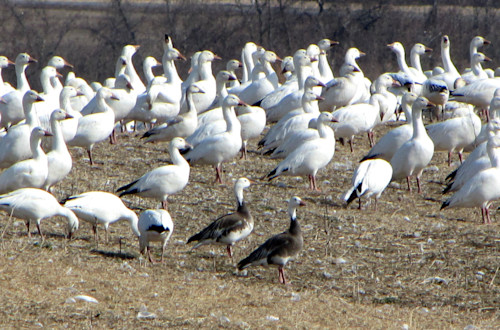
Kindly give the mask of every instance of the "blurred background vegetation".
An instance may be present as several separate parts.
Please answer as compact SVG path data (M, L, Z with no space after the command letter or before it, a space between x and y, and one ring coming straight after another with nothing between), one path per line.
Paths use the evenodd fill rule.
M494 60L490 67L498 67L499 54L495 32L500 22L499 11L500 1L487 0L455 1L422 0L314 1L280 0L200 1L146 0L54 1L1 0L0 19L3 31L0 35L0 53L13 61L18 53L26 52L39 60L38 64L29 67L27 73L33 88L39 89L38 73L52 55L60 55L75 66L74 72L90 81L101 81L114 74L114 65L122 47L127 44L138 44L142 46L134 59L137 70L142 74L142 61L147 55L161 59L164 33L173 36L174 46L188 57L198 50L211 49L225 60L214 64L214 73L223 68L226 60L240 57L241 47L248 41L253 41L283 57L325 37L341 42L329 54L335 74L346 50L351 47L356 47L368 54L358 62L370 79L383 72L397 70L396 56L385 46L394 41L401 41L408 51L414 43L421 42L435 50L422 61L424 70L441 64L440 37L444 34L450 35L452 59L459 70L469 66L469 42L477 34L493 41L483 52ZM4 80L15 82L14 69L4 69ZM181 77L185 77L189 63L178 64Z

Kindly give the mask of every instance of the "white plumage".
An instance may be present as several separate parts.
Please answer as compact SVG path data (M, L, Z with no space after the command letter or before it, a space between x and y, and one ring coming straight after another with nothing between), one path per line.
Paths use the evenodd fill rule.
M140 234L139 238L140 250L142 254L146 253L150 262L154 263L150 250L150 242L157 241L161 242L162 248L161 258L160 262L163 262L163 260L165 249L174 229L174 225L170 215L166 210L160 209L149 209L140 214L138 222L138 227Z

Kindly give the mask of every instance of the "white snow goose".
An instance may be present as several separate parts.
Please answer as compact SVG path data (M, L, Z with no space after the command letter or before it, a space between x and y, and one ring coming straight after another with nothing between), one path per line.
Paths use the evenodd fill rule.
M491 164L491 168L485 169L477 173L473 176L453 195L442 204L441 209L448 207L463 207L467 208L476 207L480 207L481 209L483 223L491 224L489 209L491 202L500 198L500 137L496 136L491 136L487 143L487 149Z
M294 150L283 160L279 163L277 167L267 174L266 179L271 180L281 175L298 176L307 175L309 179L310 189L318 191L316 180L316 175L319 170L327 166L333 157L335 150L335 137L333 131L329 128L325 129L330 129L331 133L316 139L306 141L300 145ZM328 113L330 121L334 121L333 115L329 114Z
M272 237L267 240L255 250L247 257L240 261L237 266L240 271L251 266L261 266L275 265L278 267L279 277L279 282L283 284L287 283L285 276L284 268L290 259L297 257L303 247L303 238L301 228L296 216L296 211L298 207L306 205L299 197L295 196L290 199L288 206L288 214L290 218L290 226L288 230Z
M30 145L33 156L33 158L28 159L15 163L0 174L0 193L6 193L17 189L30 187L35 188L43 188L48 172L48 168L47 157L40 145L42 137L47 136L51 136L52 134L39 127L35 127L32 132L30 138Z
M174 224L168 211L161 209L149 209L140 214L138 222L138 227L140 234L139 240L140 248L140 253L146 253L150 262L153 263L155 262L151 255L150 246L150 242L155 241L161 242L162 246L162 250L160 262L163 262L163 259L166 246L174 230Z
M232 259L233 255L232 250L232 246L239 241L244 239L253 232L254 224L254 220L243 198L243 190L249 187L252 182L246 178L239 178L236 182L234 188L234 192L237 202L237 211L220 217L198 233L192 236L188 239L187 243L194 242L198 243L192 248L195 249L203 245L219 243L226 245L228 256Z
M214 166L216 170L216 182L222 183L222 163L228 161L236 156L242 147L241 130L241 125L235 114L234 105L247 105L236 96L231 94L225 98L223 105L223 112L227 127L224 132L208 136L202 140L191 150L185 156L186 160L192 164L200 163L201 164L209 164Z
M168 196L176 193L182 190L188 183L190 171L190 166L180 153L178 149L185 149L190 147L183 138L177 137L172 139L169 145L169 152L171 156L172 164L159 167L148 172L138 179L118 189L117 192L121 192L120 197L129 194L136 194L143 197L153 198L161 201L163 209L167 209L167 200Z
M348 205L357 198L359 198L359 204L358 208L361 209L361 197L365 195L367 199L374 195L375 195L375 210L377 210L377 202L383 192L390 182L392 177L392 167L390 163L383 159L377 158L375 156L372 158L363 160L355 170L351 181L352 186L342 197Z
M124 205L120 198L113 194L107 192L97 191L93 191L71 196L64 200L64 206L73 211L79 219L83 220L92 224L95 240L97 243L98 241L97 224L103 224L105 228L106 241L108 241L108 229L110 224L120 220L124 220L128 221L134 234L139 237L140 233L138 229L138 218L135 213Z
M48 174L44 184L43 188L48 191L56 184L62 180L68 175L72 168L72 158L67 148L60 124L61 120L72 118L69 114L60 109L55 109L51 115L50 120L53 135L51 151L47 153L48 169Z
M30 226L30 221L35 221L39 233L43 241L44 237L40 226L41 220L55 216L63 216L68 220L67 233L68 240L71 238L73 233L78 229L79 223L78 219L72 211L65 207L61 206L55 197L51 194L43 190L35 188L21 188L4 195L0 195L0 209L4 210L10 215L25 220L28 232L28 236L31 237Z
M421 193L420 177L424 169L430 162L433 156L434 150L434 144L427 134L422 119L422 109L431 107L432 105L425 97L419 97L414 103L412 107L413 134L411 139L404 143L394 154L390 162L393 168L393 175L392 180L399 180L405 178L407 179L408 188L411 193L410 177L416 177L418 189L418 193Z

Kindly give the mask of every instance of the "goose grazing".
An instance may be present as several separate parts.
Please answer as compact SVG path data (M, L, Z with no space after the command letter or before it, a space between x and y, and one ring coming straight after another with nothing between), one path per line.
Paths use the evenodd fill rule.
M235 114L234 107L238 105L247 105L234 95L230 94L225 99L223 103L223 112L227 127L224 132L208 136L202 140L190 151L185 156L186 160L192 164L200 163L201 164L209 164L214 166L216 170L216 177L215 181L222 184L222 163L228 161L236 156L242 147L241 129L241 125Z
M418 193L421 193L420 177L424 169L430 162L433 156L434 150L434 144L427 134L422 119L422 109L431 107L432 105L425 97L419 97L414 102L412 109L413 134L412 138L403 144L394 154L390 162L393 168L393 175L392 180L399 180L403 178L407 179L408 188L411 193L410 178L412 176L416 177L418 189Z
M359 204L358 208L361 209L361 197L365 195L368 199L375 194L375 210L377 210L377 202L382 193L391 181L393 169L390 163L384 159L376 158L375 157L363 160L355 170L351 181L352 187L344 194L342 198L348 205L357 198L359 198Z
M384 135L379 140L370 150L362 160L372 158L377 155L377 158L381 158L390 161L395 152L407 141L413 136L413 123L411 119L411 107L418 96L412 92L404 92L402 99L402 104L401 106L404 112L407 123L395 128Z
M26 69L30 63L38 62L28 54L22 53L16 57L15 66L17 82L17 89L1 96L3 100L0 104L0 128L7 128L18 123L25 118L23 111L24 111L23 98L26 92L31 89L25 73Z
M4 195L0 195L0 209L17 218L25 220L28 232L28 236L31 237L30 226L30 221L36 221L36 225L39 233L43 241L44 237L40 226L41 220L55 216L60 216L64 217L68 220L67 233L67 238L70 239L79 226L79 221L75 214L67 208L60 205L56 198L51 194L43 190L35 188L21 188Z
M269 181L281 175L298 176L307 175L309 179L310 189L319 191L316 182L316 175L319 169L326 167L333 157L335 150L335 135L330 128L325 127L325 130L330 130L330 132L324 136L320 136L316 139L306 141L298 146L283 160L279 163L277 167L270 172L266 177ZM335 121L331 114L325 114L331 122Z
M117 99L110 89L103 87L96 93L97 108L98 112L89 114L79 118L77 131L74 138L68 142L68 145L86 148L89 157L90 165L93 166L94 162L92 156L92 149L95 143L97 143L106 139L111 135L114 127L115 118L113 110L107 105L106 100L111 99Z
M176 193L182 190L188 183L190 171L190 166L180 153L178 149L186 149L191 147L183 138L177 137L172 139L169 145L169 151L171 158L173 164L159 167L146 173L140 178L131 183L119 188L116 192L121 192L119 196L121 197L128 194L135 194L144 197L154 198L161 201L163 209L167 209L167 200L168 196Z
M97 243L98 241L97 224L103 224L105 228L106 242L108 241L108 229L110 224L120 220L124 220L128 221L134 234L139 237L140 233L138 229L138 218L135 213L124 205L120 198L110 193L99 191L92 191L69 197L64 200L64 206L74 212L78 218L92 224L95 240Z
M39 102L43 100L36 91L29 90L24 94L22 102L26 119L24 124L13 126L2 139L0 143L0 168L6 168L19 161L27 159L31 157L32 153L30 145L30 135L34 128L40 125L36 112L33 107L34 102Z
M195 249L203 245L219 243L217 244L226 244L228 256L232 259L233 256L232 247L235 243L249 236L254 227L254 220L243 198L243 190L250 187L251 181L248 179L243 177L238 179L234 186L234 191L237 202L237 208L236 212L225 215L218 218L200 232L192 236L188 239L187 244L191 242L199 242L192 248Z
M17 162L8 168L0 174L0 193L6 193L17 189L30 187L35 188L42 188L47 177L48 171L47 157L40 145L42 137L47 136L52 136L52 134L39 127L35 127L31 133L30 140L30 145L33 156L32 158Z
M168 211L161 209L149 209L140 214L138 222L138 227L140 234L139 238L140 252L142 254L146 253L150 262L155 263L151 255L150 248L150 242L154 241L158 241L162 243L162 250L160 262L163 262L163 260L165 249L174 229L174 225Z
M496 136L491 136L487 143L487 149L491 164L491 168L485 169L477 173L473 176L452 196L442 204L441 209L448 207L463 207L467 208L476 207L480 207L481 209L483 223L491 224L489 209L491 202L500 198L500 137Z
M48 169L47 177L43 186L44 189L50 192L50 188L62 180L68 175L72 168L72 158L67 148L60 124L61 120L72 118L69 114L60 109L57 109L52 112L50 119L50 123L53 135L51 151L47 153Z
M196 129L198 121L198 117L195 105L193 101L193 94L198 93L205 93L196 84L192 84L186 91L187 95L186 96L188 107L188 111L175 117L167 122L166 124L156 127L146 132L141 138L147 138L145 142L164 141L169 141L176 137L180 137L184 138L193 134Z
M299 197L295 196L289 200L288 207L288 214L290 218L290 226L288 230L272 237L267 240L255 250L247 257L239 262L237 266L240 271L248 267L261 265L263 266L274 265L278 266L279 278L279 283L286 284L286 279L284 269L288 261L294 258L299 254L303 247L303 238L301 229L298 221L296 217L296 211L298 207L306 205Z

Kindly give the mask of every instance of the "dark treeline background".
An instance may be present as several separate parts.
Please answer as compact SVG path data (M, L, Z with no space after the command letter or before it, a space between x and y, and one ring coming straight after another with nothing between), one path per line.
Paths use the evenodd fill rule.
M222 57L223 61L214 64L214 73L223 68L227 59L240 58L241 47L248 41L253 41L275 52L281 57L293 54L296 49L303 48L326 37L341 42L329 54L335 74L348 47L356 47L368 54L358 62L370 79L383 72L397 70L396 56L385 46L390 42L401 41L408 52L414 43L421 42L435 50L432 54L422 60L424 70L441 64L440 37L445 34L450 35L452 59L459 70L469 66L469 42L477 34L493 41L483 52L494 60L489 66L497 67L500 60L496 30L499 24L499 1L440 1L436 0L412 1L324 1L271 0L235 1L207 1L116 0L87 2L81 1L25 1L1 0L0 22L3 31L0 35L0 55L6 55L13 61L19 52L27 52L40 62L29 67L27 73L33 88L40 89L38 74L51 55L59 55L75 65L74 72L90 81L102 81L113 74L116 60L124 44L138 44L142 46L134 59L137 70L142 76L142 61L147 55L161 59L164 33L173 36L174 46L188 57L198 50L210 49ZM4 80L15 83L14 69L4 69ZM181 77L185 77L189 63L177 64Z

